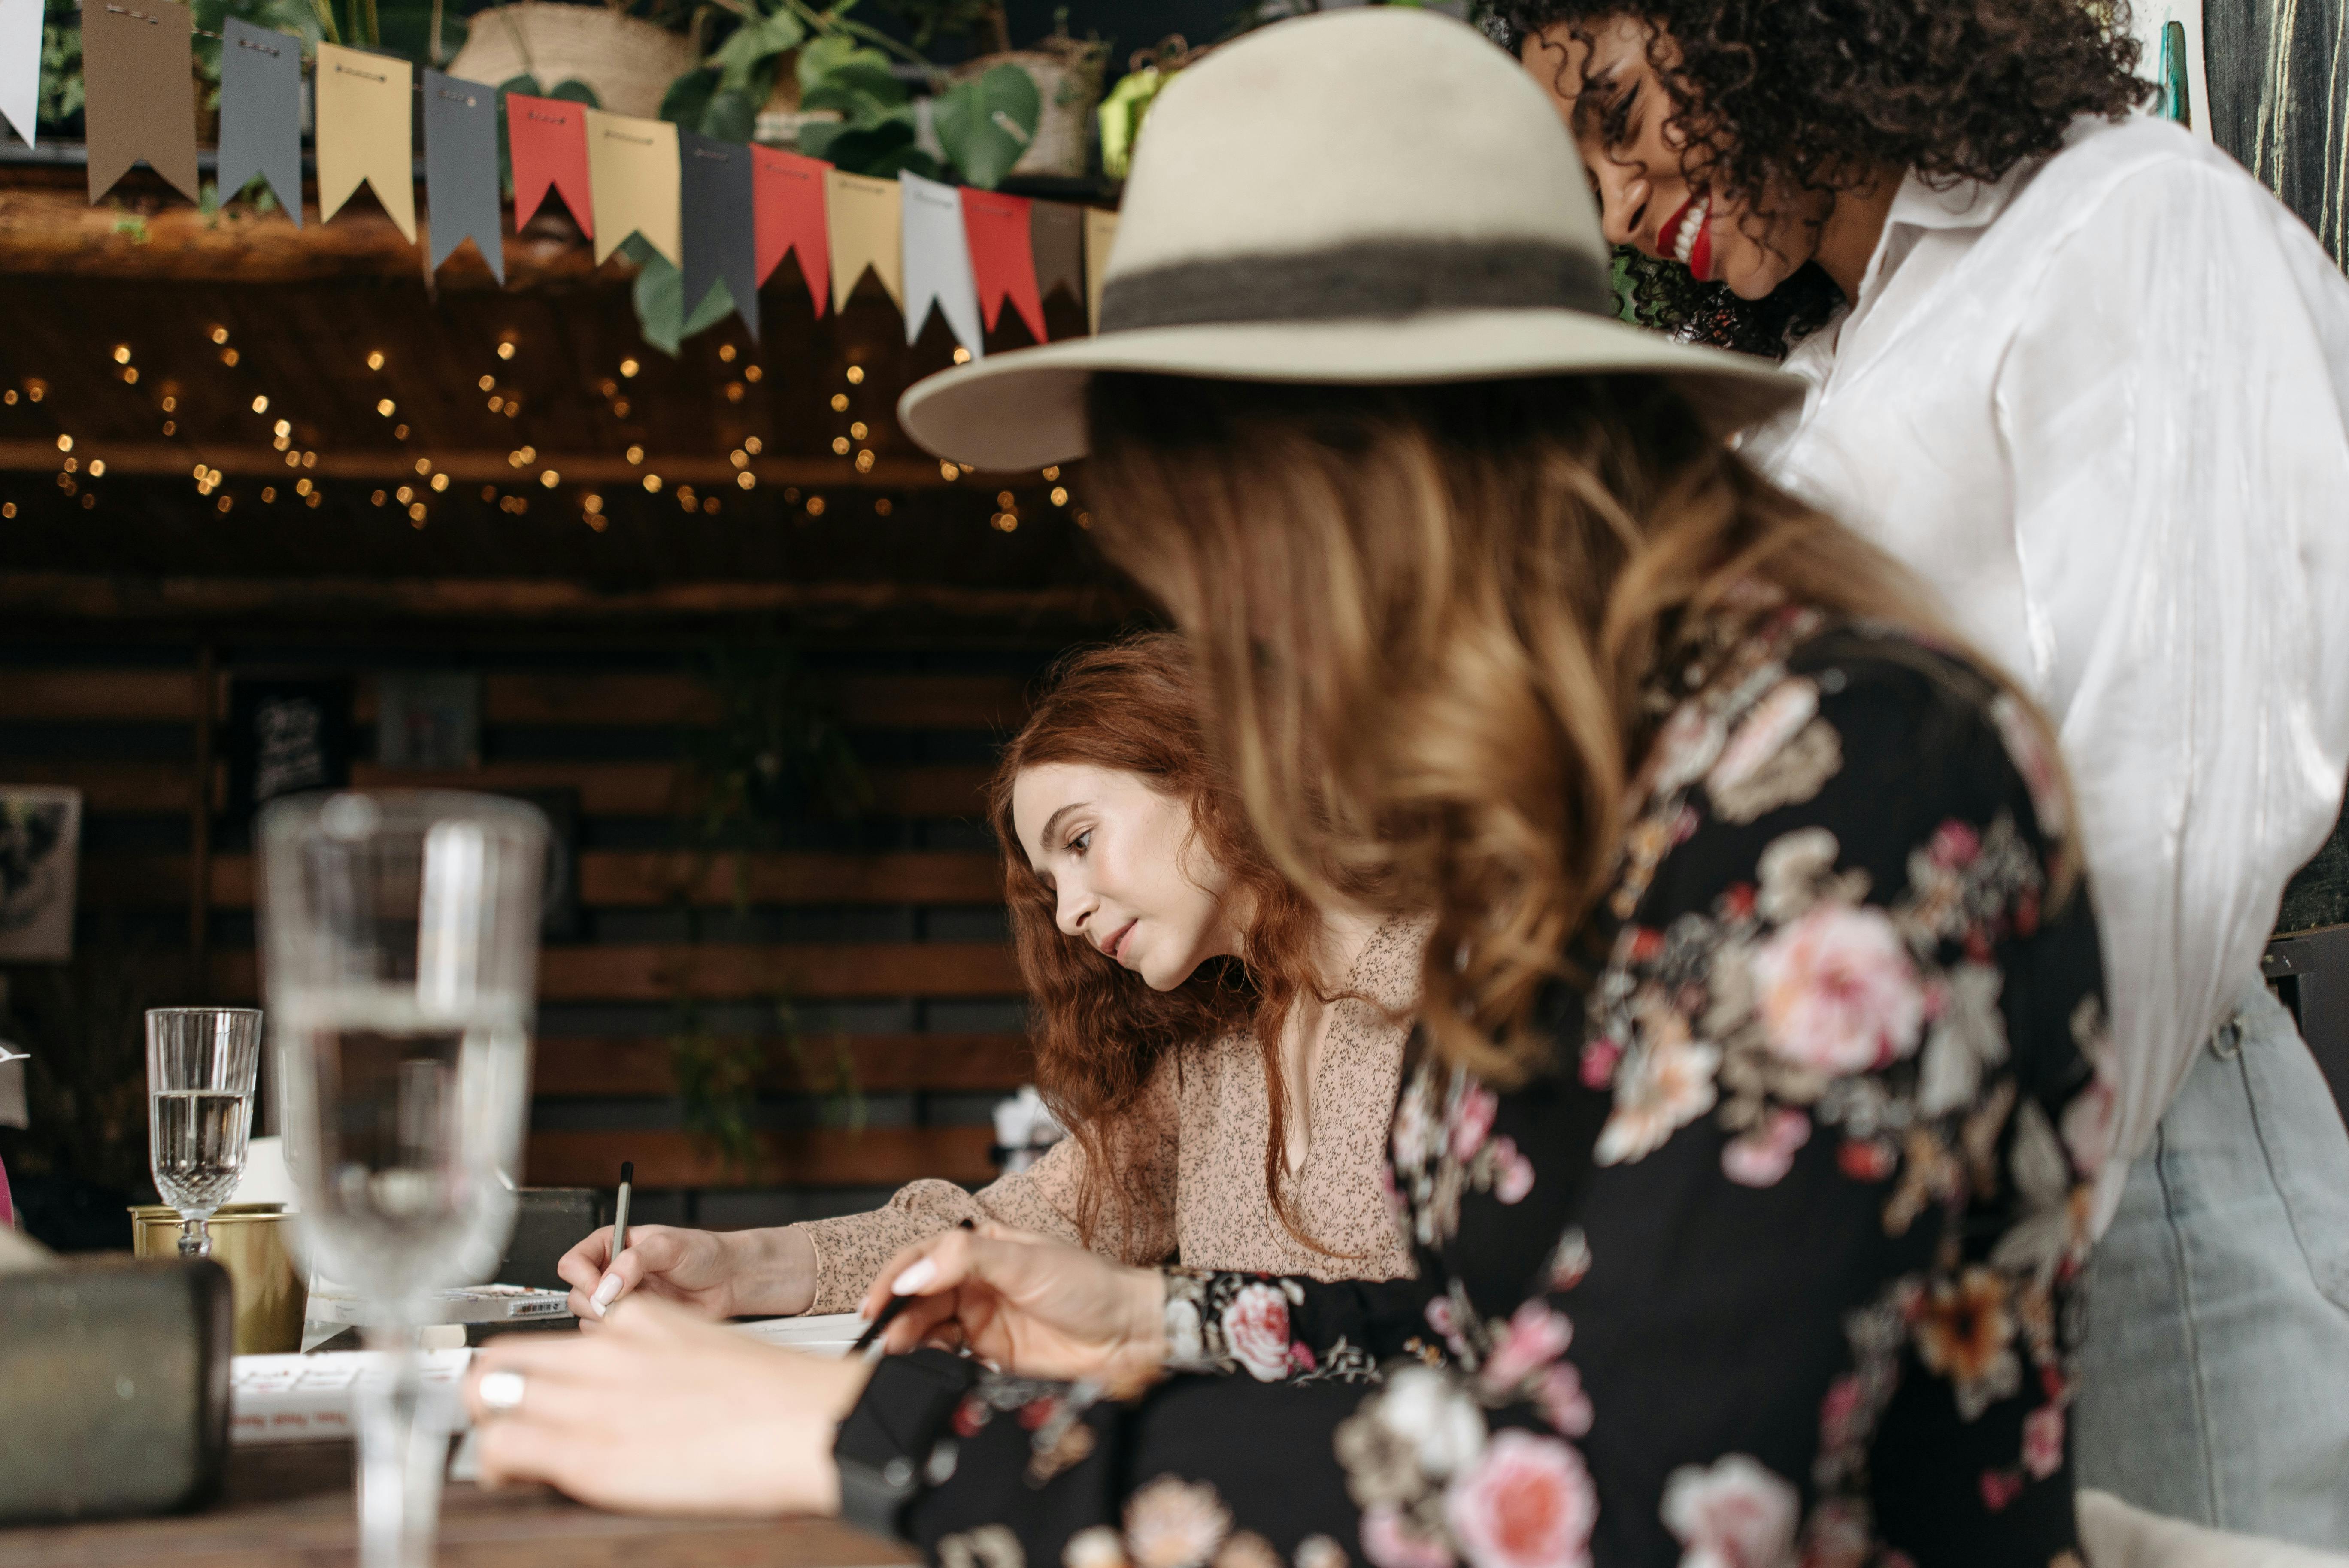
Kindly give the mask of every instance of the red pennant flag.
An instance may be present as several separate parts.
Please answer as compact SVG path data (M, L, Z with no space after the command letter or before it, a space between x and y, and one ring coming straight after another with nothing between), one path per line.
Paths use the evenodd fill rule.
M987 328L994 329L1007 297L1019 313L1037 343L1047 342L1030 234L1030 199L966 188L961 192L964 223L973 273Z
M788 252L797 252L801 272L812 299L815 317L823 316L831 291L825 190L829 162L760 146L751 147L754 190L755 277L763 284Z
M588 168L585 107L571 101L509 93L506 98L517 231L538 211L551 186L560 196L584 233L593 239L595 224Z

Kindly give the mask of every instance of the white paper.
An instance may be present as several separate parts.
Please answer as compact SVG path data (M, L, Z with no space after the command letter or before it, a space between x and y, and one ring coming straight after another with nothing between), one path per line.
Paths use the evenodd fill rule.
M28 147L35 144L38 92L38 76L42 54L44 0L0 0L0 118L5 118Z
M917 340L934 302L957 339L975 360L983 356L981 315L957 188L901 172L904 304L907 343Z
M356 1404L360 1378L387 1371L385 1353L361 1351L233 1357L231 1388L231 1441L243 1446L350 1439L356 1434ZM458 1391L473 1353L463 1348L423 1352L420 1357L427 1396L453 1433L471 1421Z

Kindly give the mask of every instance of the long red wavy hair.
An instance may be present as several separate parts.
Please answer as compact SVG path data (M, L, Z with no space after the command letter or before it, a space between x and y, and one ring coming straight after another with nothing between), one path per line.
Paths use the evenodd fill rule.
M1143 1091L1165 1058L1236 1029L1251 1029L1261 1054L1269 1112L1263 1179L1273 1213L1301 1244L1327 1253L1298 1222L1283 1181L1287 1102L1278 1057L1283 1025L1301 993L1332 1000L1317 981L1313 958L1320 931L1319 913L1281 875L1248 826L1236 782L1205 732L1204 689L1180 636L1154 632L1075 652L1055 664L1027 721L1005 748L987 794L988 815L1005 860L1005 892L1017 958L1030 995L1038 1088L1085 1153L1076 1221L1089 1247L1112 1203L1118 1227L1132 1233L1123 1170L1149 1130L1135 1124ZM1059 762L1128 771L1189 809L1194 845L1225 870L1234 923L1245 934L1242 955L1208 961L1173 991L1157 992L1086 943L1057 929L1055 895L1032 867L1012 821L1012 788L1023 769Z

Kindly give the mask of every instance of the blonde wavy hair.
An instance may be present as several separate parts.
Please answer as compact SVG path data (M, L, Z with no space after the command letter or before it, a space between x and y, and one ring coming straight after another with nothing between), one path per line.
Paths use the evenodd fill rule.
M1267 852L1310 898L1330 898L1330 870L1390 901L1433 910L1420 1016L1433 1051L1504 1084L1539 1066L1550 1049L1527 1023L1540 987L1566 971L1568 942L1606 888L1623 830L1630 780L1659 716L1642 696L1661 661L1679 665L1763 585L1796 603L1903 629L1943 648L1958 645L1927 594L1902 567L1838 523L1774 488L1706 432L1686 399L1662 381L1629 376L1365 387L1225 383L1117 374L1095 377L1089 400L1093 453L1083 478L1105 552L1166 606L1190 638L1212 701L1213 723Z

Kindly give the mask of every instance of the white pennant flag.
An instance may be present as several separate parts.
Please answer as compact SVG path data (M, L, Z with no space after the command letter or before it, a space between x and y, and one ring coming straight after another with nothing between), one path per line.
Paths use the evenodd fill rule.
M5 118L29 148L36 142L39 72L43 50L43 0L0 0L0 118Z
M975 360L984 356L980 312L958 192L955 187L901 171L904 307L907 342L917 340L934 302L955 336Z

